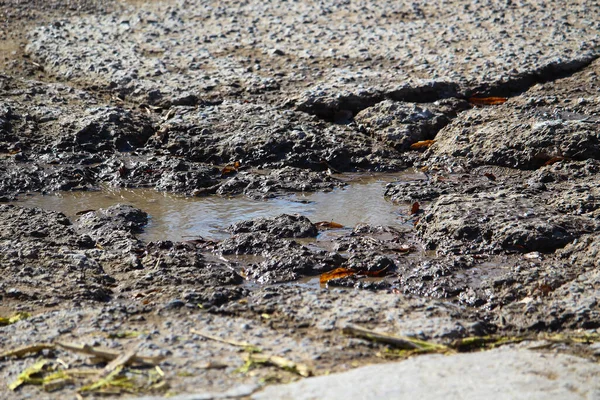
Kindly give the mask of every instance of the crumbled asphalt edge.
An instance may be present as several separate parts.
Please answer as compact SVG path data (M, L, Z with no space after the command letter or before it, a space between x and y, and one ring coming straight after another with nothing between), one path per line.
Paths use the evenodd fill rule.
M600 57L600 52L596 50L572 59L556 61L542 66L535 70L518 74L496 82L492 82L477 86L461 88L458 84L440 81L434 81L421 85L411 86L386 92L373 92L342 95L338 95L334 104L327 104L323 102L311 102L295 104L295 109L311 114L328 121L335 121L337 116L344 116L350 118L366 108L371 107L385 100L412 103L430 103L449 98L467 99L475 95L481 97L495 96L508 97L516 96L526 91L536 84L551 82L571 75L584 69ZM444 128L454 118L450 119L445 125L439 127L438 131Z
M186 161L170 162L164 161L159 166L142 163L134 163L132 168L127 161L118 161L103 166L104 170L97 168L82 167L70 181L55 182L53 177L58 175L69 176L72 172L65 169L55 172L50 171L45 174L50 180L49 184L39 181L25 186L20 189L21 192L39 190L39 186L44 186L43 191L83 189L87 187L97 187L99 182L106 181L116 184L132 187L139 185L148 186L148 180L157 179L152 185L161 190L176 192L183 192L187 194L206 193L206 194L223 192L232 195L247 192L243 187L238 191L224 190L220 187L229 185L228 181L223 181L215 168L211 171L209 166L203 167L207 173L203 174L200 180L193 176L201 176L196 172L184 172L190 170L196 170L195 166L181 165ZM68 136L57 141L56 147L65 149L79 147L85 152L87 145L91 150L97 140L104 135L107 128L99 124L100 128L94 128L95 121L87 121L82 124L87 124L72 140ZM154 138L156 134L156 128L146 123L149 127L142 129L142 137L137 133L130 135L126 132L121 132L113 138L115 148L122 151L131 146L141 150L140 145L147 146L149 142L135 144L135 140ZM594 58L590 57L584 61L568 62L561 64L552 64L552 67L543 67L536 76L540 76L550 82L548 71L560 71L562 75L556 75L555 79L565 76L567 70L572 74L578 71L572 68L583 68ZM428 133L428 137L434 137L439 131L452 122L462 110L457 108L456 112L447 113L442 123L433 126ZM161 174L153 178L148 175L146 171L158 170L166 168L172 169L177 178L164 181L168 177ZM115 114L117 119L131 119L129 111L109 108L102 112ZM19 188L19 177L16 181L5 180L5 186ZM312 163L302 166L318 169L322 168L316 158ZM354 167L335 162L335 167L345 170ZM409 166L412 162L409 153L401 167ZM87 164L95 161L98 157L83 155L88 158ZM31 179L39 179L38 171L32 171ZM361 127L350 124L351 130L365 130ZM4 190L6 198L13 198L16 193L8 193ZM252 197L258 197L256 190L246 193ZM441 98L440 93L433 90L432 93ZM417 100L408 98L414 94L403 97L406 100ZM144 116L136 117L134 113L133 118L148 119ZM391 168L397 168L401 165L390 165ZM132 181L128 177L136 179L139 183ZM111 150L109 143L105 150ZM276 167L278 163L273 163L271 167ZM8 120L11 120L9 108ZM525 80L529 85L534 83ZM137 123L137 126L145 126L142 124ZM218 160L222 162L228 158ZM81 162L75 158L74 162ZM194 178L196 183L191 183ZM522 91L527 87L521 87ZM20 153L17 157L23 157Z

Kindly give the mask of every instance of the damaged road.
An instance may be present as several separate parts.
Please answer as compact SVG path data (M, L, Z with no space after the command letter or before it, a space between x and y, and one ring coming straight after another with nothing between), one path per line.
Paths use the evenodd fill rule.
M434 352L529 344L538 352L559 352L598 361L600 241L600 7L594 2L497 2L485 5L457 0L440 7L424 2L292 2L289 10L274 3L252 1L237 5L203 0L0 2L0 265L0 319L1 381L21 383L0 389L1 398L125 395L172 395L246 388L229 397L248 396L265 385L347 370L367 364L418 356L382 343L341 333L348 324L439 345ZM170 199L193 205L220 198L229 217L195 216L216 225L197 234L168 236L150 203L128 204L117 190L163 192L166 212L183 215ZM96 365L71 349L87 344L119 353L103 360L92 379L68 372ZM83 199L70 210L53 206L66 192L113 198L106 206L86 208ZM351 191L364 180L380 186L348 204L337 195ZM158 369L136 369L133 354L159 358ZM239 215L236 201L260 204L261 216ZM367 223L373 198L386 202L374 223ZM41 343L45 345L24 353L4 352ZM47 361L36 373L25 374L40 358ZM133 375L142 374L151 384L138 386Z

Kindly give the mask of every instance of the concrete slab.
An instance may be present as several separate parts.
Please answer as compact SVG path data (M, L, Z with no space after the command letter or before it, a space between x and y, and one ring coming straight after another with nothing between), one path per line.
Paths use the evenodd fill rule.
M498 349L491 351L448 356L438 355L421 356L395 363L367 366L343 373L307 379L285 385L270 386L252 396L253 400L293 399L298 400L318 399L322 400L333 399L355 400L376 399L447 399L538 399L542 400L587 399L600 399L600 365L581 358L559 354L540 353L527 350Z

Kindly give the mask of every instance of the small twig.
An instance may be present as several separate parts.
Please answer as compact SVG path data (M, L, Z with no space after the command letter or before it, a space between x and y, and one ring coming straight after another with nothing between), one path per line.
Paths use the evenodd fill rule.
M137 349L135 348L122 353L116 358L106 365L102 371L98 373L95 379L102 379L108 376L116 370L132 363L132 361L136 356Z
M219 337L214 336L198 331L192 328L191 330L190 328L190 333L198 335L207 339L227 344L238 347L247 348L256 348L256 347L249 343L245 342L238 342L219 338Z
M97 347L93 347L87 344L81 345L63 342L57 342L56 344L66 350L77 352L100 358L104 360L111 361L117 359L122 354L110 350ZM157 365L166 358L163 356L141 356L135 355L124 365L137 364L143 364L153 366Z

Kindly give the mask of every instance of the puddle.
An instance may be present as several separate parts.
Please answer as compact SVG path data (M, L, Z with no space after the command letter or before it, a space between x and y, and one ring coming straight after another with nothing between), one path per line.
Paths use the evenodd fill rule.
M157 192L151 189L130 189L110 188L97 192L64 192L47 195L35 195L19 200L17 204L29 207L35 207L62 212L74 221L77 217L76 213L83 210L105 208L119 203L130 204L147 212L152 217L141 238L148 241L163 240L170 240L174 241L187 240L200 236L212 239L222 239L230 235L224 229L236 222L261 217L273 217L284 213L304 215L313 222L324 221L335 221L351 229L359 223L389 226L402 226L406 216L406 208L392 203L384 199L385 185L389 182L400 180L412 180L423 179L423 174L407 173L370 176L343 175L352 181L347 187L325 192L291 195L286 197L261 201L240 197L226 198L214 196L198 198L193 198Z

